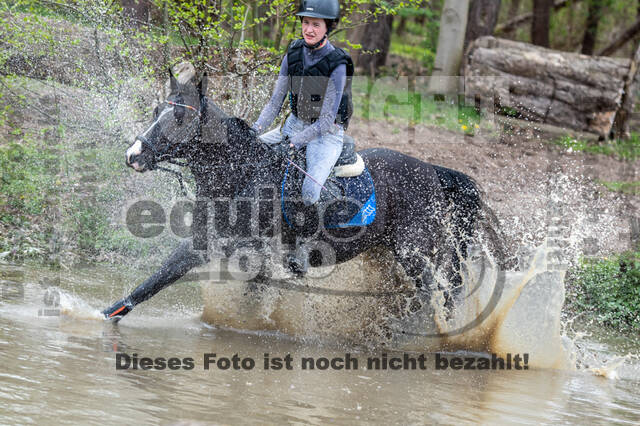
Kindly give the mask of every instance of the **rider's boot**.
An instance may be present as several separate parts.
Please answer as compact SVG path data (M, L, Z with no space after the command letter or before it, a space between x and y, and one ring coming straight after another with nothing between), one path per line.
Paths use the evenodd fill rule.
M309 254L307 249L305 245L299 237L296 237L296 248L294 252L289 254L287 258L288 264L289 269L298 277L303 277L306 273L308 269L309 265Z
M116 323L132 310L134 306L129 296L115 303L110 307L101 312L104 315L106 320Z

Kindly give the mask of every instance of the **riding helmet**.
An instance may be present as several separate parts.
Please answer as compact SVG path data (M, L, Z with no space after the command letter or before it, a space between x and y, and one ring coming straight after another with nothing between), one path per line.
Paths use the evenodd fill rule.
M304 17L304 16L325 19L327 26L327 33L331 32L335 27L339 21L340 7L338 0L301 0L298 12L295 16Z

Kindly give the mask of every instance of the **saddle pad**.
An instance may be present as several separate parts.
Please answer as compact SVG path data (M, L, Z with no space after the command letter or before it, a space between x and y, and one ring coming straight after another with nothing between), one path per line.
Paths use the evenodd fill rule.
M376 200L374 182L367 167L360 176L346 178L334 177L329 179L324 186L329 189L331 193L323 189L317 207L321 215L323 224L326 229L366 226L374 221L376 214ZM301 200L301 189L304 175L296 169L287 167L282 184L282 211L285 222L292 228L296 228L291 222L298 212L306 209ZM330 193L341 196L339 199Z

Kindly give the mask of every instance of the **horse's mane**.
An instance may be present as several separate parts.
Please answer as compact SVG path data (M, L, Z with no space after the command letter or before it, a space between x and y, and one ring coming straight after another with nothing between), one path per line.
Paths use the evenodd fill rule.
M254 134L251 130L250 126L243 119L236 117L231 117L223 119L227 130L227 139L229 144L233 146L243 146L249 143L255 143L254 138Z

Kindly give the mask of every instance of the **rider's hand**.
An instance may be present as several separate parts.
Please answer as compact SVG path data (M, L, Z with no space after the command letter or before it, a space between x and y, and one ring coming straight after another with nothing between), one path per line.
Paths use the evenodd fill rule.
M273 145L274 150L284 157L288 158L292 158L295 153L295 149L294 145L290 141L289 135L285 135L282 139L280 143Z
M249 127L248 130L248 132L251 138L255 140L259 137L259 133L255 128L251 127Z

